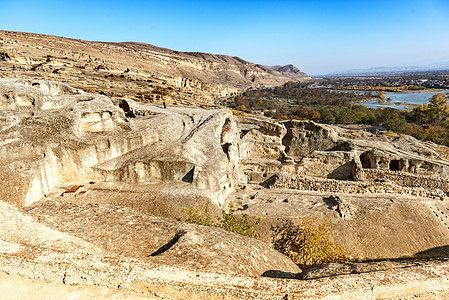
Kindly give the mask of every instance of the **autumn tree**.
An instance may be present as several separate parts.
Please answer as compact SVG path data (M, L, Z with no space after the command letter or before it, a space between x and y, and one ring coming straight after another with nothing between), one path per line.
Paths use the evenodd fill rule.
M272 243L274 248L285 255L289 256L293 261L303 269L319 264L346 261L346 254L342 248L334 241L334 237L333 226L325 220L321 220L314 216L309 216L299 219L298 226L291 221L287 221L280 225L271 227L272 237Z
M448 100L444 94L440 93L432 96L432 98L430 99L428 107L429 107L430 117L435 120L440 120L444 118L449 112Z

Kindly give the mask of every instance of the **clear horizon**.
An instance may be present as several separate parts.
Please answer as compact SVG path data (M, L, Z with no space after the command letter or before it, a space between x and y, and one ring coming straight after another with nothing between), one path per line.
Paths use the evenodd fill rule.
M117 42L128 41L141 42L179 51L200 52L237 56L248 61L265 65L281 65L292 64L310 75L319 75L355 69L367 69L376 67L449 65L449 1L443 0L413 1L319 1L312 3L308 1L231 1L221 2L191 1L187 2L173 1L156 2L150 1L102 1L90 2L83 0L75 2L39 1L14 1L0 0L0 29L53 35L88 40Z

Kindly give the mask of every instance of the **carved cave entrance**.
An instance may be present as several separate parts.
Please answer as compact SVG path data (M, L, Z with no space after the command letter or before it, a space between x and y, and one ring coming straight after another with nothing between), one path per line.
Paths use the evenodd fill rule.
M391 160L389 164L389 169L392 171L401 171L402 169L403 164L401 160Z
M192 183L193 183L194 176L194 172L195 168L194 166L188 173L186 173L182 179L183 182Z
M376 165L374 157L372 153L369 153L365 152L360 155L360 159L362 166L362 168L367 169L371 169L376 168Z

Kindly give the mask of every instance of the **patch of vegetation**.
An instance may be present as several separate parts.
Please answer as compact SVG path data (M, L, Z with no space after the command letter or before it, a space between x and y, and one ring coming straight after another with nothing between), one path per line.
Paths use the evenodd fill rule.
M238 116L245 116L246 114L245 112L238 110L232 110L233 115Z
M215 223L213 221L209 214L208 209L209 202L207 202L206 205L205 209L203 213L198 212L198 208L190 206L188 209L185 207L182 208L182 212L186 213L187 215L184 221L190 223L205 226L214 226Z
M344 107L356 102L371 100L375 97L370 94L361 94L341 92L331 92L324 88L307 88L304 83L288 82L281 86L272 88L254 89L247 90L240 95L234 97L232 106L236 109L245 111L252 110L275 110L292 108L299 105L304 106L327 105Z
M187 215L184 221L190 223L206 226L212 226L222 228L228 231L241 235L253 238L259 238L259 233L255 230L254 226L258 225L261 221L261 217L254 221L245 215L235 215L236 210L230 207L228 212L222 208L220 216L216 216L215 220L210 216L208 208L209 202L207 202L204 212L200 213L198 209L194 207L189 207L188 209L184 207L182 209Z
M297 226L290 221L286 221L281 225L271 227L272 235L272 242L275 249L291 258L295 263L303 269L316 265L326 263L347 261L346 255L340 246L333 241L333 226L325 221L319 219L315 216L308 216L310 217L300 218Z

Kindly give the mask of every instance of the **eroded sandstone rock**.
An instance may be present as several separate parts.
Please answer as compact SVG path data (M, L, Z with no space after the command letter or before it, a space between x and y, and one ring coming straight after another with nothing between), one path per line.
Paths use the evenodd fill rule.
M162 108L129 100L112 100L105 96L81 93L62 84L42 81L1 79L0 84L0 94L13 96L3 97L0 102L3 108L0 112L2 124L0 152L4 154L0 174L7 183L0 197L21 206L31 204L50 192L55 187L69 183L96 181L123 182L143 184L166 181L185 181L210 195L212 201L218 204L232 191L238 177L239 151L237 144L238 135L235 120L229 110L202 110L182 108ZM144 115L137 112L150 112Z

